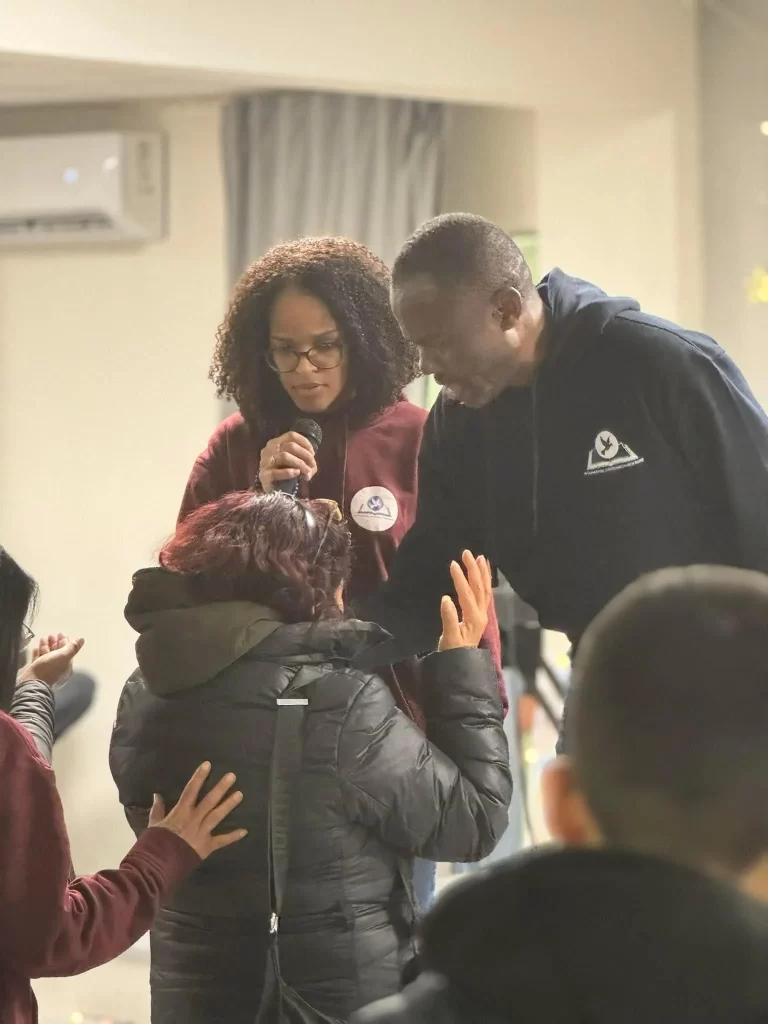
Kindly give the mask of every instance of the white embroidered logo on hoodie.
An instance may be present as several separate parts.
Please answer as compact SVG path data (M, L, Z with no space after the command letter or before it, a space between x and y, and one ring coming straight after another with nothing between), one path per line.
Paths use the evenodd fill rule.
M584 475L596 475L625 468L643 463L644 459L636 454L626 443L620 442L611 431L601 431L597 436L588 456L587 467Z

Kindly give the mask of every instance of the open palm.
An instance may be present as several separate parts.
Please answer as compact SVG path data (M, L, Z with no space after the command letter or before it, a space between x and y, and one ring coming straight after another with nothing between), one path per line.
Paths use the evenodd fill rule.
M443 629L438 647L440 651L461 647L477 647L488 623L488 610L492 597L492 579L490 565L484 556L476 557L467 549L462 556L463 568L455 561L451 563L450 570L461 610L461 619L453 599L447 595L442 598L440 609Z
M40 681L51 687L59 685L67 680L72 672L72 661L86 643L83 638L72 640L61 633L39 638L32 652L30 663L20 672L17 680L18 684L35 680Z

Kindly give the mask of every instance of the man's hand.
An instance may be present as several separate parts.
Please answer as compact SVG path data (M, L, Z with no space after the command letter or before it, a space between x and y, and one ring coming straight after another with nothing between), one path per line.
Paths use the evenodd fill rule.
M304 435L291 431L269 441L261 452L259 474L259 479L265 494L273 491L277 482L300 477L309 480L317 473L317 466L311 442Z
M445 595L441 601L441 614L443 630L438 647L439 652L460 647L477 647L488 623L488 610L492 597L492 579L490 565L483 555L476 558L467 550L461 555L467 575L456 561L451 563L450 570L462 612L461 622L452 597Z
M20 671L17 677L17 685L27 682L38 680L51 687L59 685L67 680L72 672L72 661L82 648L85 642L83 638L72 640L61 633L39 638L32 651L30 663Z
M164 828L174 832L187 842L204 861L212 853L244 838L248 831L243 829L216 836L211 835L218 826L242 800L242 792L238 791L226 796L235 781L235 774L225 775L202 800L198 800L203 785L211 770L211 764L206 762L198 768L186 786L176 806L167 815L161 795L156 794L149 818L149 826Z

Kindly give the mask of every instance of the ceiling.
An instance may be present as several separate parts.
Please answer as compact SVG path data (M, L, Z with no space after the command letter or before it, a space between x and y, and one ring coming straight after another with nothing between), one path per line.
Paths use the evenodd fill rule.
M256 80L252 75L129 64L119 64L0 52L0 106L8 106L114 102L125 100L216 95L269 86L268 82Z

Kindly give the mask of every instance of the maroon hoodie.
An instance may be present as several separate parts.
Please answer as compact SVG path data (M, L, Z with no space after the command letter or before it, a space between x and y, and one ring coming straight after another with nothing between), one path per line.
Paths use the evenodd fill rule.
M118 868L70 881L70 851L63 813L53 774L22 725L0 711L0 821L3 825L0 846L0 1021L4 1024L36 1024L38 1011L30 985L30 978L74 975L108 962L129 948L150 927L160 907L172 889L200 864L199 856L186 842L168 829L150 827L136 843Z
M370 593L388 578L388 567L400 543L413 522L416 514L418 454L427 411L402 398L361 428L349 430L343 413L322 418L323 438L317 454L318 472L309 483L301 481L299 494L303 497L334 499L340 504L350 524L355 555L349 587L350 600ZM240 413L233 414L216 429L205 452L196 459L183 499L180 518L229 492L258 486L260 452L270 438L255 438ZM381 673L391 687L398 705L423 726L422 702L418 690L419 675L413 662L406 662ZM500 665L500 637L493 608L482 644L492 652L499 673L500 691L506 711L507 703Z

